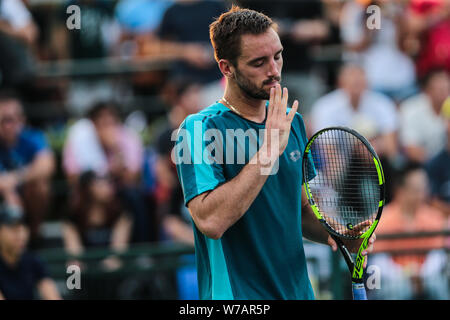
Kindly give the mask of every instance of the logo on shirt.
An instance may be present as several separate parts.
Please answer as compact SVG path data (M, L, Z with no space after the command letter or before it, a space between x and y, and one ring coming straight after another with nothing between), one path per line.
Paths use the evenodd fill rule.
M290 152L289 157L292 161L296 162L297 161L301 158L301 152L299 150L295 150L295 151Z

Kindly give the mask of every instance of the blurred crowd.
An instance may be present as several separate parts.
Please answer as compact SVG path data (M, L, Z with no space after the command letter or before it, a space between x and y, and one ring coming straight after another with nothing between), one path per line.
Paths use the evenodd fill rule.
M35 276L21 287L28 295L31 281L39 284L41 297L57 297L37 257L29 257L27 248L32 251L46 246L42 225L50 220L60 222L62 243L67 252L76 255L88 248L103 246L121 252L132 244L166 241L179 241L190 244L194 242L189 216L171 157L172 133L186 117L217 101L224 92L224 81L215 61L209 39L209 24L233 3L266 13L276 21L284 48L282 82L289 90L291 99L298 99L309 135L322 128L330 126L346 126L355 129L370 140L382 162L387 183L386 206L377 234L444 230L450 227L450 3L445 0L306 0L302 1L228 0L74 0L66 1L0 0L0 194L2 201L0 216L0 298L29 296L9 289L4 273L27 272L20 265L31 258L38 267L32 269ZM61 77L54 81L40 77L39 65L64 61L78 62L82 59L112 59L119 62L170 61L170 67L111 77ZM426 241L379 241L378 252L394 249L425 249L432 252L449 246L446 238L439 236ZM428 258L422 252L409 259L390 258L389 262L419 275ZM124 108L133 104L133 98L149 96L164 108L161 112L151 111L152 106ZM79 6L80 28L70 29L67 21L75 11L66 10L72 5ZM112 258L102 261L106 269L119 269L121 261ZM67 190L62 205L55 206L57 188ZM409 298L427 294L425 284L420 291L411 289ZM23 226L16 236L20 241L11 236L11 229ZM448 281L442 262L437 271ZM448 290L436 298L448 298Z

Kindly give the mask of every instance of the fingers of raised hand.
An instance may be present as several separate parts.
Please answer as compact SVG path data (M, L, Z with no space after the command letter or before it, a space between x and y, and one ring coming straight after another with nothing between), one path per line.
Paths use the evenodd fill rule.
M287 117L288 123L291 124L293 119L295 115L298 110L298 102L299 101L295 100L289 113Z
M275 89L274 103L274 107L273 116L276 118L278 118L280 114L280 112L281 106L280 106L282 98L282 92L280 84L276 84Z
M285 88L283 88L283 94L281 102L280 115L286 115L287 106L288 100L288 90L285 86Z
M267 118L270 119L271 119L274 112L274 105L276 92L275 87L271 87L270 90L270 96L269 101L268 114Z

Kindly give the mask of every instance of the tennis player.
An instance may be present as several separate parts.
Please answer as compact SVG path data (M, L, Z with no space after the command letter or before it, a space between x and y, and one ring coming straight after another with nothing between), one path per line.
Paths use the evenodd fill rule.
M267 16L258 12L233 6L230 10L219 17L210 25L210 36L219 68L226 79L226 89L223 97L214 104L193 115L187 117L178 130L178 140L174 150L178 174L183 189L185 202L193 219L200 299L315 299L308 276L302 237L337 248L336 244L314 216L307 201L301 185L302 175L301 165L303 152L307 139L302 116L297 112L298 101L293 102L292 108L287 108L288 90L280 86L283 61L282 55L283 47L278 36L276 24ZM234 139L228 139L230 131L235 133ZM207 159L198 160L207 153L211 151ZM251 145L258 146L252 154ZM370 245L365 254L373 249ZM241 155L246 161L239 161Z

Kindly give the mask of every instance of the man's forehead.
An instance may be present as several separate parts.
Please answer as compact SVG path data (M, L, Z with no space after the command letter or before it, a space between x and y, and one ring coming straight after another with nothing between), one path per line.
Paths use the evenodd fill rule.
M273 55L279 51L283 48L278 35L271 27L266 33L256 35L252 34L246 34L242 35L241 40L241 58L247 60L251 60L258 57L263 56L269 56Z

